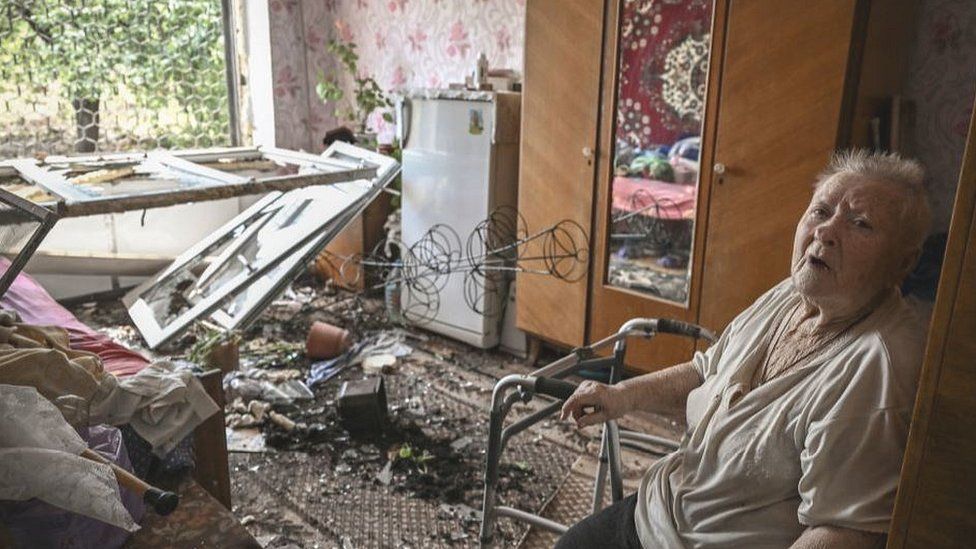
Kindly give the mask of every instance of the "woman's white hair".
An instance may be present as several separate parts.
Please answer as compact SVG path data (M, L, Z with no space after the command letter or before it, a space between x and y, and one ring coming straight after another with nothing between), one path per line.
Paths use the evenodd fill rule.
M827 166L819 175L815 184L815 189L828 179L836 177L877 180L897 185L907 192L908 199L902 212L902 218L905 223L907 243L917 247L921 246L928 234L931 215L928 197L924 181L925 175L924 169L918 161L902 157L896 153L874 152L864 149L853 149L834 153Z

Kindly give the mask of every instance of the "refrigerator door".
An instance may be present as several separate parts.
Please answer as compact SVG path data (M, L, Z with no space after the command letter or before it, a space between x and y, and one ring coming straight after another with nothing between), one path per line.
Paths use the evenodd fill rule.
M409 120L409 131L403 153L402 238L407 247L415 244L433 227L440 224L451 228L458 238L453 260L460 266L465 266L464 253L467 237L489 213L492 157L492 140L496 106L494 102L441 99L413 98L403 116ZM469 307L464 298L464 272L455 272L449 275L438 293L433 319L426 327L480 347L494 346L498 343L497 319L487 319ZM411 304L410 291L403 290L401 305L408 317Z

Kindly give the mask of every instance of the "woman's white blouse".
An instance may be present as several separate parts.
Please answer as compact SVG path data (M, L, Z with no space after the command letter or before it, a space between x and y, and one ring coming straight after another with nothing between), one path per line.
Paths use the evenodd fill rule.
M678 450L655 463L642 478L635 517L638 534L644 548L717 547L769 548L790 546L807 526L831 525L881 533L888 530L910 420L927 329L927 317L895 292L870 315L823 351L814 353L789 372L750 391L750 382L779 323L800 298L789 279L767 292L730 324L716 344L693 358L704 383L688 395L687 410L688 429Z

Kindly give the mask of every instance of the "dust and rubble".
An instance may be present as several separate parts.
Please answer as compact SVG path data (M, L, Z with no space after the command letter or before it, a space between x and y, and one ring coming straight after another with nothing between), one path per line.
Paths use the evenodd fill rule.
M391 324L382 300L351 293L308 276L301 278L263 313L253 327L239 334L239 366L225 374L226 417L234 511L243 524L265 547L397 546L401 547L476 546L483 487L483 473L489 405L493 384L504 374L528 371L517 359L499 352L483 351L413 328ZM498 497L503 504L538 511L555 491L590 438L559 422L549 421L518 436L502 466ZM378 377L384 381L385 419L383 430L351 433L338 405L342 384ZM146 350L118 303L100 303L78 306L75 312L82 320L139 349ZM318 321L344 328L356 336L352 347L332 359L309 359L305 354L305 340L312 323ZM214 334L198 326L161 351L170 356L192 357ZM506 545L515 545L528 528L523 524L502 520L498 531ZM529 407L516 406L516 412L529 413Z

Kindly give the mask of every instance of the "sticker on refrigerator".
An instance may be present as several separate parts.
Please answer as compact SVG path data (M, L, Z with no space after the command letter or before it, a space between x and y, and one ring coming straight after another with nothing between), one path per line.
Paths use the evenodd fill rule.
M469 109L469 134L474 135L481 135L484 130L483 114L481 109Z

